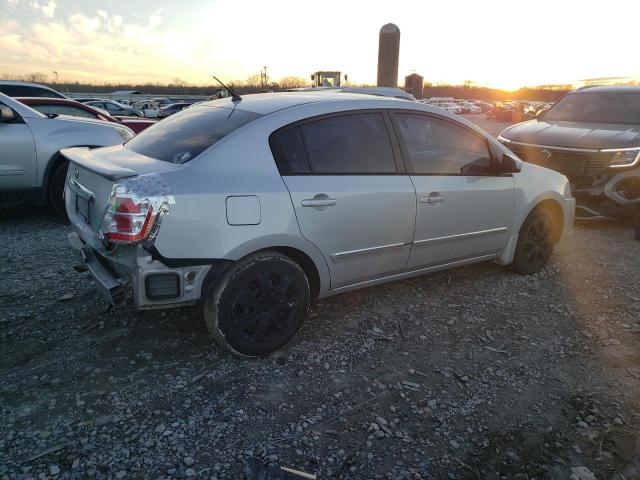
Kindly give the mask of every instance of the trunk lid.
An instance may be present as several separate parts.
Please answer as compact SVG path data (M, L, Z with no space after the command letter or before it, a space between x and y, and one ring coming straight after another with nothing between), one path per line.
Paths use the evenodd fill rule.
M163 181L158 178L158 174L179 168L180 165L154 159L131 151L122 146L122 145L95 149L83 148L74 148L62 149L61 154L70 161L66 182L65 197L66 209L71 223L76 231L84 241L97 250L104 251L104 245L99 234L104 216L115 184L124 182L143 175L148 178L150 187L154 187Z

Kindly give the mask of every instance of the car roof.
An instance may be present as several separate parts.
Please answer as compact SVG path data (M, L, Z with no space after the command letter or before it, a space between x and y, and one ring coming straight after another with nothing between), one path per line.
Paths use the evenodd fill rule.
M85 105L80 102L74 99L70 98L63 98L41 97L14 97L19 101L27 101L35 103L49 103L66 104L71 103Z
M12 85L29 86L38 87L50 90L54 90L44 85L38 83L22 81L8 80L0 80L0 84Z
M623 93L635 93L640 94L640 86L586 86L588 87L583 87L572 92L571 93Z
M242 101L234 102L230 97L199 103L199 106L210 106L228 108L234 108L259 114L266 115L285 109L305 104L324 102L364 101L378 103L380 108L389 107L402 108L402 105L417 103L395 98L374 95L326 91L316 92L311 91L297 92L282 92L242 95Z

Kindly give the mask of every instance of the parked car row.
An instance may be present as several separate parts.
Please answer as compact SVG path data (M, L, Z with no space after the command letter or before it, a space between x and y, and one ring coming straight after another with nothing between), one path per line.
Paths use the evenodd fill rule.
M422 103L442 108L452 113L480 113L487 110L481 105L485 102L479 102L470 100L456 99L452 97L432 97L428 99L421 100Z
M137 133L154 124L154 120L149 119L126 117L119 117L111 116L108 112L97 107L92 106L91 102L83 103L70 99L63 98L27 97L19 97L15 98L22 103L31 107L35 110L48 116L57 115L64 115L78 117L97 119L120 124L126 126Z
M547 102L525 101L503 101L499 102L493 102L492 107L486 113L486 118L506 122L513 121L517 122L534 118L542 112L547 110L552 104Z

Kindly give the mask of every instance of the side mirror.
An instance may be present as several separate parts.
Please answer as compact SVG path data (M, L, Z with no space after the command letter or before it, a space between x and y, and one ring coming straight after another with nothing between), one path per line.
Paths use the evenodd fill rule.
M548 109L547 108L543 108L543 109L538 110L535 115L535 118L538 119L542 118L542 116L546 113Z
M6 106L0 106L0 121L5 122L10 122L16 119L16 116L12 109Z
M499 173L517 173L521 171L519 161L515 159L511 156L507 154L503 154L502 158L498 167Z
M463 166L460 171L463 175L470 176L477 176L490 175L494 173L490 158L486 157L482 157L475 160Z

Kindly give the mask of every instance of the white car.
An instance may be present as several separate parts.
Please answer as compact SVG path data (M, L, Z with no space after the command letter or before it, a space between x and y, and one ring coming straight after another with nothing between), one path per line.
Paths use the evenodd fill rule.
M50 203L59 213L64 214L63 192L68 161L59 153L61 149L74 146L99 147L120 144L134 136L134 132L125 126L101 120L51 114L45 115L3 94L0 94L0 200L22 200L37 204Z
M462 108L464 113L470 113L474 114L477 113L481 113L481 108L474 104L470 102L466 101L460 101L462 102L457 102L457 105Z
M430 104L432 105L441 108L451 113L459 114L462 113L463 109L461 107L454 103L450 103L443 102L441 103Z
M250 95L200 103L151 126L123 145L92 150L73 148L62 152L71 162L67 179L66 208L75 231L69 238L108 301L121 305L128 296L138 308L164 308L201 302L211 335L231 352L248 356L262 356L288 343L304 321L310 301L351 290L481 261L494 261L521 274L532 274L544 268L556 243L572 228L575 205L567 179L561 174L521 161L499 142L463 118L417 102L368 95L325 92L300 92Z

